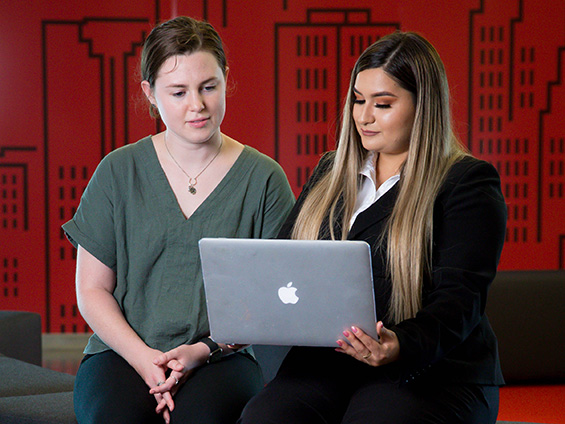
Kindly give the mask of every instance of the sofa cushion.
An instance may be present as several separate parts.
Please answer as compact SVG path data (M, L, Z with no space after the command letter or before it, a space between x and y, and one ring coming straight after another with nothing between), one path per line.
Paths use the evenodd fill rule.
M565 363L563 356L565 341L563 326L565 319L565 271L505 271L498 273L489 292L486 312L499 342L499 349L502 371L507 383L522 382L563 382L565 378Z
M75 377L69 374L62 373L44 368L11 358L0 356L0 398L60 392L73 391Z
M0 353L4 355L31 363L40 366L42 361L41 340L41 317L38 313L22 311L0 311Z
M68 392L51 393L29 396L14 396L7 398L0 398L0 423L5 424L76 424L73 405L73 391L66 391Z

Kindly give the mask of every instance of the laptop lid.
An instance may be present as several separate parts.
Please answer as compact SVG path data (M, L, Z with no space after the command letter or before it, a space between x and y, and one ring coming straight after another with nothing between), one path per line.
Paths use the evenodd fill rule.
M336 346L337 339L344 339L342 332L354 324L376 339L376 316L372 275L370 248L365 241L320 241L211 238L202 238L199 243L211 336L216 342L223 343L312 346Z

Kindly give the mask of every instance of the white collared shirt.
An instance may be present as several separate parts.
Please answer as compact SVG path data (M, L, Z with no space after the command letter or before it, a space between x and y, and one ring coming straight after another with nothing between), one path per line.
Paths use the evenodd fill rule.
M400 178L399 174L393 176L388 179L377 189L374 179L375 171L375 166L374 153L370 152L363 166L358 173L361 175L361 181L357 196L354 212L349 223L349 230L352 227L355 220L360 213L364 211L372 205L398 182Z

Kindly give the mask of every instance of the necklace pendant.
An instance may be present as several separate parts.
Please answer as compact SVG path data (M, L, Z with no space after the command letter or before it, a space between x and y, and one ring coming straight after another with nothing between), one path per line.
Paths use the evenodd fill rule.
M193 195L195 195L197 191L195 187L191 184L190 184L188 188L189 193Z

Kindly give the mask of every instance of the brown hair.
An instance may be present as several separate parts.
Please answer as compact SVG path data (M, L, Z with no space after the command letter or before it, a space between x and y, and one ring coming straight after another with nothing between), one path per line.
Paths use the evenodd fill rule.
M153 87L159 71L164 62L172 56L189 54L199 51L205 51L211 53L215 58L225 77L228 69L227 60L222 41L218 33L211 24L184 16L180 16L155 26L147 37L144 43L141 55L141 77ZM155 117L159 113L152 107L149 112Z

